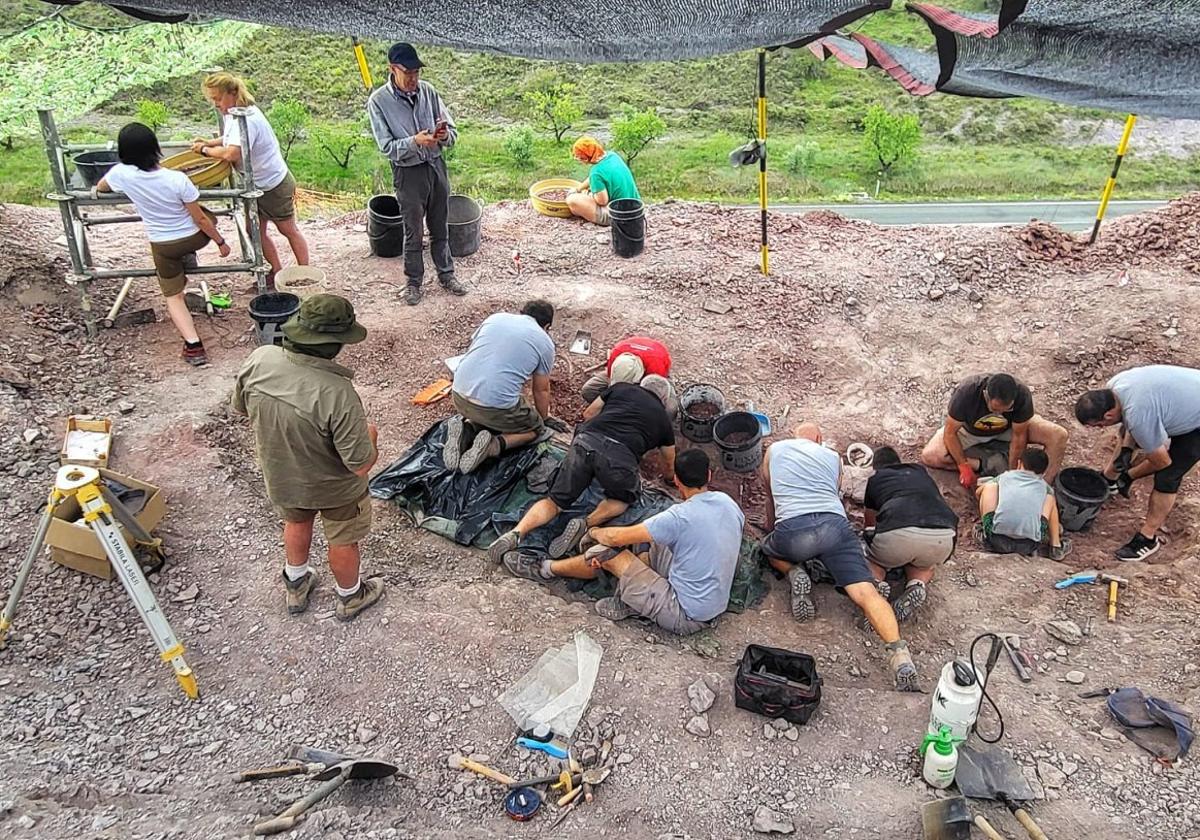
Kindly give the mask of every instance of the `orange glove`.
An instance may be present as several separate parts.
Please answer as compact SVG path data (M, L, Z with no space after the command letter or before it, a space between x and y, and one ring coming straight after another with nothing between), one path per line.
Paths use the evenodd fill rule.
M977 482L977 476L975 471L969 463L965 462L959 465L959 477L960 483L966 490L972 490L975 486Z

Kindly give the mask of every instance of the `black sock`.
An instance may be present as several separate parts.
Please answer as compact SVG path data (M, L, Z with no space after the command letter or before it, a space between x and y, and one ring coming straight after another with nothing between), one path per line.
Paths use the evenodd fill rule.
M185 340L185 348L192 349L201 348L203 345L201 339L194 342Z

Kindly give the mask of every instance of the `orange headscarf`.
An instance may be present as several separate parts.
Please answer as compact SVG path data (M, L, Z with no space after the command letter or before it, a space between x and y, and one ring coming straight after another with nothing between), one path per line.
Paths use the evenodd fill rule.
M577 139L572 147L572 153L574 157L582 161L593 164L598 162L604 156L605 151L601 143L594 138L586 135Z

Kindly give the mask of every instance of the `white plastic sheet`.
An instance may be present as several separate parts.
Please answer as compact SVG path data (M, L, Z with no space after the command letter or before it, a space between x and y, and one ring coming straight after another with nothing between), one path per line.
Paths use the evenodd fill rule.
M557 735L569 739L590 702L602 655L602 648L584 632L578 631L570 644L547 650L533 667L502 695L497 700L521 730L531 730L544 723Z

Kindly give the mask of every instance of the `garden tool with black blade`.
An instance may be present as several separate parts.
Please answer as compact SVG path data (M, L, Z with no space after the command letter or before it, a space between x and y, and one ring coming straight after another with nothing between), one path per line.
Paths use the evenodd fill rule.
M964 744L959 747L959 760L955 775L955 783L962 794L967 798L995 800L1002 802L1020 823L1032 840L1047 840L1046 835L1024 808L1024 804L1037 798L1015 761L1005 753L997 749L981 749Z
M969 840L971 833L971 825L975 826L991 840L1003 840L1003 838L982 815L971 815L967 801L964 796L955 796L926 803L922 808L923 840Z

